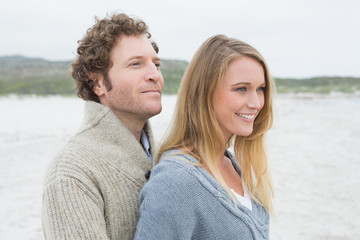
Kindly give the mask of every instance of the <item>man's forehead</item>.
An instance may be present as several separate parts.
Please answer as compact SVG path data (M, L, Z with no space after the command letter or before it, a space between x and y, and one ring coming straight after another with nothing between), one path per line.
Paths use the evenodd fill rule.
M144 35L139 35L141 36L124 36L120 38L112 51L112 57L123 58L121 59L125 60L148 57L155 58L159 59L156 53L151 44L150 40Z

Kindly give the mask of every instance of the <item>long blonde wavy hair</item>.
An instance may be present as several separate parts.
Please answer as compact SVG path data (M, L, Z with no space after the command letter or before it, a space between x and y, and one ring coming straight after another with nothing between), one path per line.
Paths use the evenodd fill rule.
M204 42L197 51L189 64L182 80L178 94L176 107L173 115L172 124L168 130L159 150L158 160L165 151L179 148L196 158L199 162L199 166L207 166L213 175L225 189L234 201L234 196L223 180L216 163L218 155L223 154L224 146L229 147L233 144L235 156L240 166L244 183L249 195L269 212L273 209L272 203L273 191L272 183L269 171L264 142L264 136L273 124L272 93L274 86L266 62L259 52L251 46L241 41L221 35L215 35ZM243 56L251 57L260 63L264 71L266 87L264 92L265 100L263 107L254 121L253 132L248 136L234 136L226 143L220 126L215 116L212 100L215 89L220 86L230 63Z

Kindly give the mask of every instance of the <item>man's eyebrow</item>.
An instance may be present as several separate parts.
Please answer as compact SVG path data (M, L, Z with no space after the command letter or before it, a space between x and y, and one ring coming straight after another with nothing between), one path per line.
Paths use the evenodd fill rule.
M133 56L129 58L128 61L130 61L136 59L141 59L145 57L143 56ZM162 60L158 57L153 57L152 60L155 61L160 61Z
M144 57L142 56L133 56L129 58L128 57L128 61L130 61L136 59L140 59Z
M157 57L155 57L154 56L153 61L161 61L161 58Z

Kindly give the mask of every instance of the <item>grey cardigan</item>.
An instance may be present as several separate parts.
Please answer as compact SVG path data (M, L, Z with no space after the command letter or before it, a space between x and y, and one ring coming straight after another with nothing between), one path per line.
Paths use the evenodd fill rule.
M93 102L86 102L84 120L79 132L71 138L51 163L46 174L43 197L42 216L43 229L45 238L53 240L76 239L92 240L97 239L110 239L114 240L133 239L138 218L138 199L139 193L145 182L145 173L152 167L143 149L133 135L122 123L110 109L100 104ZM153 150L153 138L148 122L144 129L149 138L150 144Z
M204 168L196 166L188 162L198 163L195 159L188 155L183 155L178 151L169 151L164 154L160 162L154 169L149 180L141 191L139 200L140 204L140 217L137 228L135 239L160 240L188 240L192 239L205 240L232 240L269 239L269 214L256 202L252 201L252 212L247 208L241 205L240 203L236 206L223 188ZM228 152L229 157L240 174L236 159Z

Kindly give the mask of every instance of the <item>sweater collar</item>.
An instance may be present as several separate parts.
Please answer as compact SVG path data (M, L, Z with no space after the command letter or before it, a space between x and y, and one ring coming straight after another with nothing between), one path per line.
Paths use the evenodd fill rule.
M120 152L118 154L119 158L116 162L112 161L116 166L123 165L130 165L138 167L145 171L149 170L151 168L151 164L146 155L142 147L131 132L129 130L108 107L96 102L90 101L85 101L85 111L81 131L92 130L92 134L97 134L96 138L102 140L99 144L103 147L115 145L119 148ZM147 121L143 129L148 137L150 145L151 153L154 157L154 140L149 121ZM131 174L131 168L128 168ZM134 169L134 172L138 170Z

